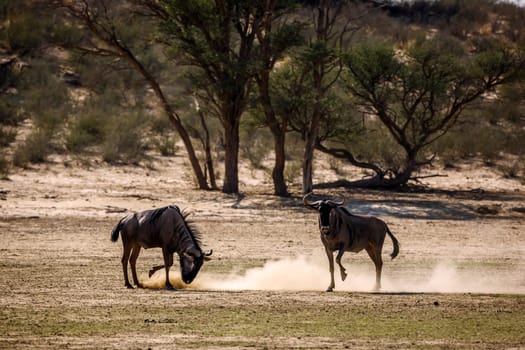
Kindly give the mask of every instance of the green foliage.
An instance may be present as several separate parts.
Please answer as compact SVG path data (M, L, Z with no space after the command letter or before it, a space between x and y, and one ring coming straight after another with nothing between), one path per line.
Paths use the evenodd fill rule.
M108 123L106 137L102 146L102 156L104 161L112 163L119 162L131 163L136 164L145 157L145 145L144 141L145 117L142 113L133 113L128 115L120 115L114 118Z
M30 68L24 73L20 80L20 86L23 91L22 95L24 108L32 118L36 126L45 129L49 129L56 130L62 125L70 109L70 100L69 92L64 82L60 80L58 67L52 62L44 60L37 60L31 64Z
M0 124L0 146L2 147L6 147L14 141L17 133L15 128L1 126Z
M56 148L53 144L53 140L58 133L62 130L69 108L68 102L69 96L66 88L53 73L55 69L49 63L42 60L32 64L30 69L21 77L19 85L23 91L22 95L23 105L26 113L30 115L33 122L33 129L24 142L18 145L15 150L13 157L13 165L21 167L27 167L29 163L36 163L45 162L48 155Z
M29 1L4 1L0 2L0 26L3 28L0 31L0 47L4 47L11 52L16 52L21 55L27 54L34 49L39 47L45 42L44 38L50 28L49 18L42 16L33 6L35 1L27 0Z
M273 151L273 139L270 132L266 129L263 129L255 123L243 122L240 135L241 141L241 145L240 149L242 158L247 159L252 167L256 169L264 169L263 161L266 159L269 153Z
M402 63L397 60L393 46L386 43L364 43L350 50L345 57L346 62L350 71L357 81L362 85L364 89L375 89L385 81L390 80L403 69ZM392 91L391 88L385 91Z
M112 163L118 162L131 163L137 163L144 158L148 143L154 144L162 155L173 155L175 151L175 140L172 134L165 130L160 133L159 129L155 130L161 134L157 137L153 135L151 141L145 141L152 129L148 116L141 107L129 108L119 108L107 105L107 95L97 97L93 97L79 114L70 124L65 137L65 145L70 152L81 153L89 151L96 154L101 153L103 160ZM156 124L156 128L160 128L164 123Z
M93 113L88 113L80 116L77 120L73 122L72 126L70 127L69 132L66 136L66 145L67 149L73 152L81 152L87 147L99 144L104 140L107 117L101 114Z
M273 53L278 56L275 58L280 58L286 50L291 47L300 45L304 43L304 38L300 34L301 29L303 29L305 25L301 23L297 22L292 23L284 24L280 26L278 30L275 30L269 33L270 37L270 42L271 48Z
M381 44L362 44L350 51L346 62L350 72L350 79L346 86L365 108L374 113L405 155L406 169L410 169L412 164L425 164L426 160L425 149L448 132L464 115L464 110L485 93L497 86L516 76L524 60L519 54L511 50L502 49L499 45L488 45L474 55L467 53L456 39L445 36L436 36L431 39L420 38L405 53L396 53L392 47ZM476 137L468 135L472 128L462 135L462 140L454 140L456 146L460 147L466 152L475 152L489 162L497 156L502 148L502 130L480 128ZM376 149L374 154L379 155L391 166L395 166L399 159ZM380 136L373 138L380 143L388 138ZM380 148L392 149L392 145L384 145Z
M519 158L513 161L508 164L499 164L498 169L505 178L514 179L521 179L521 183L525 182L525 158Z
M31 50L39 46L43 40L43 34L46 33L46 25L45 18L34 16L32 13L28 12L15 15L10 17L10 22L5 34L8 40L11 49L17 51Z
M52 140L52 135L49 130L37 128L30 133L23 143L19 144L16 148L13 157L13 164L16 166L25 168L30 163L41 163L46 161L47 157L53 150Z
M177 148L176 143L176 139L174 135L165 134L163 135L158 136L160 137L154 139L153 142L156 148L162 156L172 156L176 154Z
M379 121L375 120L369 120L366 124L365 131L353 136L349 146L355 156L358 160L368 162L377 165L383 169L387 169L396 172L400 171L405 163L406 159L403 149L397 144L388 131Z
M5 147L14 141L17 133L16 126L19 122L21 118L15 107L8 103L7 99L10 96L6 96L0 95L3 99L0 99L0 147Z
M299 178L300 178L302 170L302 162L298 160L291 160L293 161L288 161L285 166L284 177L287 183L291 184L296 183Z
M349 150L360 160L365 160L394 171L400 171L409 155L424 163L433 152L448 165L472 155L494 163L504 152L521 159L525 148L523 118L525 114L522 25L525 11L512 5L481 0L471 1L440 0L432 2L418 1L401 5L401 15L420 26L410 26L385 12L375 11L358 22L364 30L354 33L353 38L359 40L345 56L344 82L337 77L341 46L316 40L313 21L297 8L288 24L282 17L275 21L268 36L270 55L280 63L271 72L271 98L279 122L298 133L286 137L307 137L310 118L315 107L321 114L319 138L324 144ZM152 93L122 57L88 55L79 51L34 50L53 39L58 43L88 47L92 39L81 25L57 12L50 16L42 16L34 1L19 2L0 0L0 57L16 57L18 70L3 64L0 69L0 146L8 147L15 138L17 125L24 118L32 118L34 130L16 150L11 164L23 166L42 161L63 143L70 152L101 152L109 162L138 162L144 155L147 140L163 155L173 155L176 150L173 127L164 115L148 124L146 116L160 107L150 101ZM266 63L258 61L262 41L242 42L239 31L243 26L243 17L260 21L259 2L227 1L219 4L208 1L166 1L158 2L169 16L165 22L157 17L133 17L139 2L106 2L107 14L94 4L96 18L115 32L159 83L170 104L182 118L182 124L194 140L203 141L202 126L191 104L192 91L200 92L213 145L219 150L225 141L223 128L228 118L244 111L249 84L251 76ZM260 168L273 148L268 130L241 123L240 153L253 167ZM301 142L287 142L287 180L293 181L300 172L305 145ZM80 89L66 85L62 80L63 71L73 71L79 78L86 101L76 100L73 111L71 101ZM313 90L315 64L329 66L318 91ZM465 107L488 92L491 99L474 114ZM276 13L280 15L292 8L288 2L280 2ZM512 176L520 173L520 166L511 165L504 172ZM173 66L171 60L191 66ZM289 47L300 44L305 45L288 52ZM256 48L243 57L250 45ZM4 155L4 167L11 163Z
M0 154L0 179L7 179L8 177L10 167L9 163L4 154Z
M439 155L442 163L446 166L454 166L454 164L464 159L475 157L479 157L487 163L492 164L500 160L502 153L522 157L525 153L525 132L519 129L517 130L510 128L506 129L499 125L495 125L485 122L476 121L472 121L453 129L430 147L431 151ZM480 119L480 112L474 114L475 119Z
M286 142L286 157L287 161L285 165L284 176L287 183L291 184L296 183L301 176L302 172L302 160L304 153L304 142L301 138L297 133L292 133L287 136Z
M16 97L8 94L0 94L1 97L0 102L0 125L16 126L22 119L19 112L18 112L15 104L16 102Z

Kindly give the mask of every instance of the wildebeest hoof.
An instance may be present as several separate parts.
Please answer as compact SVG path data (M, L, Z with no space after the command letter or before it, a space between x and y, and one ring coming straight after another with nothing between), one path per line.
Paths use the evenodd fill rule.
M346 281L345 280L347 276L347 274L346 273L342 273L341 276L342 281Z
M131 284L127 284L126 286L125 284L126 288L130 289L134 289L134 288Z
M328 287L326 291L327 292L333 292L333 287Z
M166 290L172 291L176 291L176 287L175 289L171 284L166 286Z

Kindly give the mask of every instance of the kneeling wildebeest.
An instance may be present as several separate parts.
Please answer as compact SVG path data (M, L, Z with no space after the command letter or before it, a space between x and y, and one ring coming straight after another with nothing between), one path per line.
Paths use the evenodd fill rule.
M376 279L375 290L381 289L381 282L382 258L381 254L385 236L388 233L393 242L393 251L391 254L392 259L398 255L399 251L399 242L390 231L386 223L375 217L360 216L351 214L349 210L343 206L345 202L344 196L338 200L329 199L310 201L312 194L310 193L303 197L303 203L307 208L319 211L319 227L321 235L321 239L328 257L331 277L331 282L327 290L332 292L335 286L334 277L334 269L333 252L338 251L336 261L340 268L341 278L344 282L347 276L345 269L341 263L341 259L345 251L357 253L365 249L374 263L376 270Z
M116 243L120 231L123 244L122 266L126 288L133 288L128 279L127 265L129 260L131 267L133 280L135 285L142 287L138 280L136 270L136 261L142 248L162 248L164 264L153 268L150 273L165 267L167 289L174 289L169 279L169 270L173 263L173 255L176 251L179 255L182 280L187 284L191 283L199 272L204 260L208 260L212 252L205 254L200 247L199 232L185 219L189 214L182 212L176 205L133 213L123 217L113 229L111 235L111 240Z

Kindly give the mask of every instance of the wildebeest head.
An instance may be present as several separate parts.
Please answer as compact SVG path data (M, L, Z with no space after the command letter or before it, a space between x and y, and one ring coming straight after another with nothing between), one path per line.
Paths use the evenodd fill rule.
M332 199L322 199L314 201L310 200L312 193L307 193L303 198L303 202L306 208L319 211L319 229L322 234L328 234L330 231L330 214L333 209L344 204L345 200L344 196L340 195L338 200Z
M183 243L181 244L179 252L181 276L184 283L189 284L194 280L201 268L205 260L211 260L212 250L208 253L203 252L200 247L200 233L192 223L191 220L186 220L190 213L181 211L178 207L174 206L175 212L176 214L180 215L179 219L177 223L176 230L185 238L182 238Z
M209 253L205 253L195 248L191 248L184 252L180 257L180 266L182 279L186 284L190 284L194 280L203 264L204 260L210 260L209 257L213 254L211 249Z

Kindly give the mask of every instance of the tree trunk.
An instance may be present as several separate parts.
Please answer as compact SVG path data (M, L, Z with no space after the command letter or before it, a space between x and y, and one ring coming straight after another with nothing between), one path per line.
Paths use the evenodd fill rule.
M239 192L238 183L238 165L239 143L239 118L232 118L234 122L227 123L224 128L225 132L224 136L225 138L225 177L223 187L223 192L230 194Z
M290 195L288 191L284 175L286 159L285 146L287 123L287 120L284 116L281 124L275 114L270 97L269 86L269 82L270 78L269 74L269 70L264 70L256 79L258 84L261 103L264 111L266 122L274 138L274 148L275 160L272 172L272 176L274 187L274 194L278 196L286 197Z
M287 189L286 181L284 177L285 163L286 162L285 155L285 137L286 133L282 130L278 133L273 133L274 137L274 144L275 160L274 167L272 171L272 177L274 185L274 195L285 197L290 195Z
M205 118L204 114L200 109L198 112L199 114L201 125L204 131L204 139L202 140L204 151L205 149L206 167L209 175L211 188L216 191L217 187L214 168L213 159L211 154L210 135L209 130Z
M179 134L185 146L190 162L198 183L199 189L210 190L205 176L197 157L190 137L183 125L180 118L170 105L159 83L156 79L135 56L128 48L118 45L119 51L123 53L128 62L145 78L159 100L171 123L172 123Z
M315 148L314 145L313 136L307 135L306 141L303 158L302 181L302 190L303 194L311 193L313 189L313 168L314 152ZM314 129L314 130L310 129L313 131L318 131Z
M313 169L314 153L317 141L319 130L319 126L322 114L322 108L321 104L327 87L323 86L323 81L325 77L325 62L321 59L316 59L312 64L313 89L315 94L315 99L309 129L306 134L306 140L303 161L303 182L302 186L303 194L309 193L313 191ZM328 15L329 1L322 0L317 8L317 15L315 27L316 32L316 36L315 40L319 43L328 44L328 34L330 25Z
M170 116L170 120L174 125L184 143L190 162L198 183L199 189L208 190L210 189L206 180L205 176L195 152L191 139L186 130L181 123L176 120L173 116Z
M341 187L352 188L371 188L392 189L407 185L408 181L413 178L412 175L417 169L415 158L409 157L406 162L404 170L396 175L395 177L389 178L384 177L379 174L369 178L352 181L346 180L339 180L332 182L318 184L314 187L322 189Z
M147 82L156 95L169 119L179 134L184 144L200 189L209 189L206 179L198 160L190 137L183 125L180 118L170 105L158 81L153 75L142 63L134 53L125 44L117 35L115 31L108 30L104 25L97 21L97 17L92 15L92 11L87 1L79 7L74 6L73 3L65 5L70 14L83 22L91 33L98 39L106 44L110 49L95 47L92 49L81 49L86 53L105 56L110 55L126 60Z
M318 135L319 131L319 127L321 116L321 108L319 102L315 102L314 109L312 113L312 117L309 129L306 136L306 140L304 153L303 160L303 176L302 189L304 195L313 191L313 169L314 153L317 142ZM317 91L321 91L320 87Z

